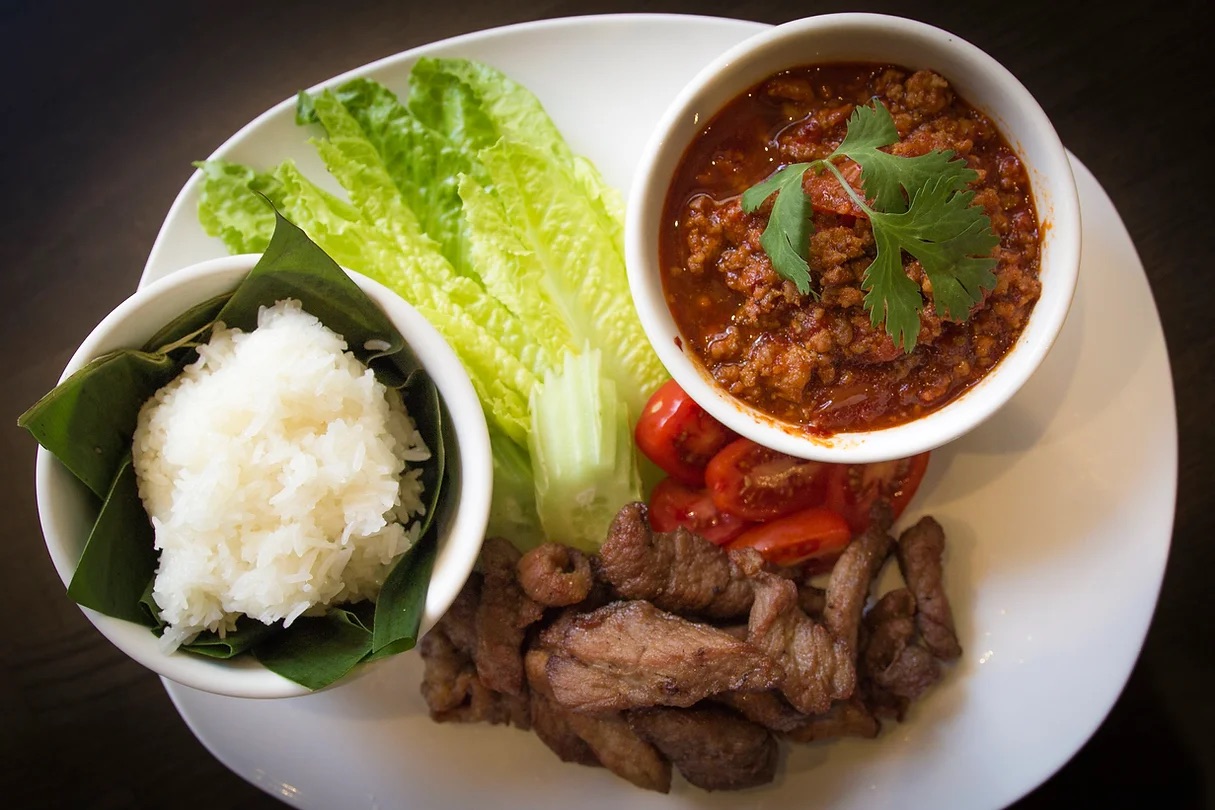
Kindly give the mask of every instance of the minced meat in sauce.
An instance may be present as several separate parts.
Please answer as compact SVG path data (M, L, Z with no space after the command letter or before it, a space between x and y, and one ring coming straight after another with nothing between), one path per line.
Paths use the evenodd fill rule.
M910 421L954 399L988 372L1010 348L1023 328L1040 293L1038 273L1039 227L1025 168L990 120L957 96L944 78L928 70L913 72L890 66L842 64L794 69L772 77L730 103L711 121L685 153L667 196L660 250L667 300L686 344L719 383L737 397L775 418L821 433L882 428ZM859 282L876 252L871 227L830 175L807 172L803 183L814 207L814 228L809 247L810 282L821 298L799 294L793 283L778 276L759 242L772 204L771 199L752 215L741 211L739 195L783 165L826 158L843 140L850 113L877 96L893 115L900 139L889 151L907 157L950 148L978 172L973 203L982 206L1001 242L995 249L997 283L964 324L941 320L931 305L931 287L918 262L904 254L904 269L926 295L917 345L910 355L895 347L882 325L872 327ZM854 185L858 167L846 161L838 165Z

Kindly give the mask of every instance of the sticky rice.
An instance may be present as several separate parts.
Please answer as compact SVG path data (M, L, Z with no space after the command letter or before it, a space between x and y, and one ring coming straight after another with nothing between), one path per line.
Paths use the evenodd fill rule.
M328 605L374 598L396 559L418 539L414 518L422 513L420 470L408 467L430 455L396 392L377 381L373 372L346 350L346 342L291 300L259 311L257 330L216 329L198 359L142 406L133 440L133 460L142 501L153 525L159 560L152 596L167 624L161 646L169 652L204 631L228 633L242 614L268 624L323 612Z

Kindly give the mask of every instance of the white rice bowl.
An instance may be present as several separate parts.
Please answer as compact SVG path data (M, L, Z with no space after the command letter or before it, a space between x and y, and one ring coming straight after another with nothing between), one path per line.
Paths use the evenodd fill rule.
M154 529L159 561L152 595L167 625L160 644L167 653L203 632L230 633L241 614L267 624L322 613L329 605L375 598L396 560L417 540L418 525L410 521L424 511L419 470L407 466L430 455L398 395L376 380L373 372L346 350L346 342L291 300L258 311L258 328L248 333L218 325L207 344L198 348L199 358L142 406L133 440L133 459L140 495Z

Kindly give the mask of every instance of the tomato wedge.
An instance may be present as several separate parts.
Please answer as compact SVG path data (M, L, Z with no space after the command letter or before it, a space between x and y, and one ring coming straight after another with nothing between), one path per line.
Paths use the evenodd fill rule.
M736 437L734 433L705 411L673 380L668 380L652 395L639 417L634 433L637 447L669 476L688 486L699 487L704 485L705 468L709 460L723 447Z
M824 558L835 558L848 545L852 537L852 531L843 516L825 507L813 507L755 526L745 531L729 544L728 549L753 548L761 552L766 560L779 565L790 566Z
M705 483L718 510L750 520L762 521L780 517L823 503L828 465L791 456L765 447L745 438L740 438L725 446L709 461L705 473Z
M909 458L885 462L851 465L832 465L827 477L825 502L827 506L843 516L854 532L864 531L870 523L870 509L879 497L889 500L895 520L900 516L914 496L922 481L928 465L930 453L926 452Z
M716 544L722 545L732 540L752 525L743 519L719 512L706 489L689 487L670 478L664 478L654 489L649 502L649 520L652 529L659 532L668 532L682 526Z

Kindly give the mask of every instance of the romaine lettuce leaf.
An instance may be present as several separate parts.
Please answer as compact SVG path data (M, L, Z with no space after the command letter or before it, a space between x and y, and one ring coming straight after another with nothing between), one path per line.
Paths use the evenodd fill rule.
M648 397L667 376L649 344L634 308L614 229L605 228L593 202L565 169L528 144L503 140L479 153L493 184L492 194L468 177L461 184L474 258L487 289L538 331L559 336L572 349L586 345L602 352L602 372L615 383L635 419Z
M474 154L504 139L530 146L569 172L593 205L603 227L615 231L617 248L623 251L623 203L618 191L606 183L590 161L575 155L537 97L526 88L491 66L470 60L451 58L422 58L411 72L408 104L410 111L427 126L446 135L451 142Z
M536 496L532 463L527 447L519 445L490 425L490 435L493 469L493 490L487 535L507 538L520 549L525 551L544 542L545 538L536 507Z
M242 165L222 160L211 160L194 164L203 174L198 210L200 223L208 234L219 237L232 254L264 252L274 231L275 221L273 211L268 208L259 193L268 197L276 206L281 202L282 192L276 178Z
M395 239L361 217L358 208L331 196L304 177L291 161L283 163L275 172L285 190L284 212L340 264L376 279L405 298L444 335L464 364L486 410L487 417L516 442L525 443L528 426L527 397L538 378L467 312L440 288L428 280L424 270L437 257L417 245Z
M634 459L633 440L625 408L611 379L602 374L600 351L588 350L578 353L566 353L562 366L549 372L541 385L532 391L529 447L534 473L537 511L546 536L592 552L602 543L612 519L623 504L641 499L640 483Z
M461 175L478 173L480 168L472 153L453 144L440 132L425 125L408 110L389 89L371 79L357 78L326 94L339 101L360 129L360 134L374 147L406 205L413 211L423 232L437 243L440 251L459 274L477 278L467 254L466 224L462 215L457 181ZM316 108L316 98L306 93L300 93L296 118L302 123L324 123Z

